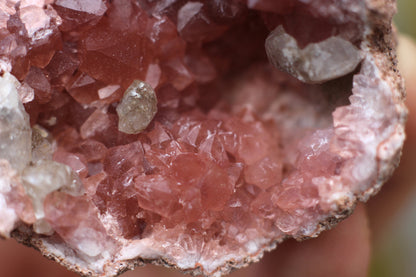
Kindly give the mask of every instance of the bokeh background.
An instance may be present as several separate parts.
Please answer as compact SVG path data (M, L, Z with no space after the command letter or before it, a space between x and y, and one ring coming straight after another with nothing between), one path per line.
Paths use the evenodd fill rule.
M414 0L398 0L398 12L395 18L395 22L398 27L400 31L413 37L416 38L416 1Z
M398 29L403 35L399 49L400 68L404 75L408 74L406 81L408 98L407 103L409 110L409 117L407 127L407 139L404 149L401 163L392 180L386 184L381 193L368 202L368 208L370 225L372 232L372 256L369 277L392 277L396 276L411 277L416 276L416 114L416 47L414 43L416 36L416 0L398 0L398 12L395 18L395 22Z
M400 45L401 70L407 77L406 83L408 94L409 120L407 126L407 138L401 163L390 182L385 185L380 193L365 205L360 205L352 216L330 231L326 232L316 239L300 243L289 241L280 246L278 250L266 255L262 262L252 265L248 268L235 272L229 276L236 277L247 277L251 276L272 277L333 277L416 277L416 271L416 115L416 47L411 40L416 38L416 0L398 0L399 11L395 18L396 24L401 33L405 34ZM18 244L14 240L0 241L0 277L7 277L74 277L78 276L55 263L47 260L34 250ZM122 277L179 277L184 275L173 270L151 266L147 266L125 274Z

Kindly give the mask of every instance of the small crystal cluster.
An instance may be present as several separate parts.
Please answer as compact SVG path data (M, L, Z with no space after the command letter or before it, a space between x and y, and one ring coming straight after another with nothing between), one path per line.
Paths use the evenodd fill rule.
M47 249L47 254L61 260L70 268L96 276L115 276L127 260L139 259L160 260L183 269L199 268L206 274L219 274L226 264L243 265L248 257L256 257L276 242L290 236L297 238L317 235L322 229L322 223L351 206L358 195L366 193L383 173L381 164L390 162L402 143L403 112L390 91L371 55L362 49L366 4L361 0L331 1L214 0L210 1L165 0L120 0L108 1L44 0L28 1L7 0L0 4L0 69L4 73L0 81L0 233L7 236L22 223L31 228L33 242ZM269 63L292 75L276 71ZM377 151L383 143L383 152Z
M37 221L35 223L33 227L35 232L43 234L51 234L52 230L48 223L44 221L45 216L44 209L44 202L46 197L51 193L59 189L69 192L72 190L79 190L80 186L77 182L76 178L73 174L68 166L50 160L42 159L34 164L25 168L22 173L22 180L27 193L32 200L34 210Z
M19 82L12 76L6 73L4 77L0 79L0 87L2 88L2 92L0 95L0 157L8 161L14 169L21 171L26 166L31 159L31 131L29 123L29 118L19 98L19 93L14 84Z
M361 61L360 52L351 42L337 36L331 37L320 42L308 44L304 49L299 49L295 38L286 33L281 25L270 34L266 41L266 50L272 64L283 71L290 73L293 76L304 82L311 83L321 83L338 78L352 72Z

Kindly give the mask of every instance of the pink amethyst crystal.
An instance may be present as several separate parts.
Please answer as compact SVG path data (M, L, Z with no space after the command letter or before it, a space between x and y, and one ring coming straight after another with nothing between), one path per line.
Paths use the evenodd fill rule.
M404 137L403 126L406 117L401 80L395 68L391 24L394 7L393 1L357 0L333 1L214 0L210 1L167 0L111 1L42 0L26 1L5 0L0 5L0 138L0 234L5 237L12 235L80 274L91 276L112 276L146 262L158 263L212 276L219 276L258 259L284 239L314 237L351 213L357 200L365 201L378 190L397 164Z

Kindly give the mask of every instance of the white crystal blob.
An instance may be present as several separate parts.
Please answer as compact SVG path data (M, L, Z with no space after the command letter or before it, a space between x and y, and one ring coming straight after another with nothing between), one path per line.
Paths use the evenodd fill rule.
M0 159L8 160L12 167L19 172L31 161L31 130L29 121L29 117L24 108L20 100L17 86L19 83L15 77L8 73L5 73L0 79Z
M296 39L285 32L284 28L280 25L270 33L265 43L266 52L270 61L274 66L283 71L288 73L303 82L312 84L321 83L340 77L352 72L358 65L362 59L359 49L350 42L338 36L333 36L327 39L317 43L311 43L302 49L298 46Z
M119 131L129 134L137 134L147 128L147 127L154 117L157 111L157 98L154 89L150 85L143 81L135 80L125 92L121 101L116 110L119 117L119 122L118 127Z
M82 186L77 176L72 171L69 166L50 160L41 160L36 163L25 168L22 175L23 184L27 193L33 201L33 205L37 221L34 225L35 232L45 234L50 233L51 229L48 223L44 219L44 210L43 203L47 195L52 192L59 189L73 195L82 195Z

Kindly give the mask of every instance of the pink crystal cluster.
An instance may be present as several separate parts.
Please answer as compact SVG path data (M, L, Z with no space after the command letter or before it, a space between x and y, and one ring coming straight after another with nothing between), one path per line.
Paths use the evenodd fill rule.
M327 118L336 107L322 108L331 101L310 101L309 91L315 93L318 100L329 91L328 86L301 84L286 74L271 71L263 46L268 33L278 25L297 40L299 47L337 35L358 48L363 38L363 1L314 1L218 0L206 1L162 0L21 1L7 0L0 3L0 70L9 71L24 84L34 90L34 100L24 104L32 125L41 126L54 137L52 160L69 166L82 183L84 194L78 194L59 189L50 193L44 199L45 219L62 240L82 256L107 258L123 249L120 259L136 258L140 253L140 246L133 254L124 250L154 238L150 247L156 253L169 244L164 257L170 263L182 263L185 269L223 256L240 261L247 254L256 255L261 247L290 235L297 237L317 232L320 222L335 210L338 202L352 200L345 196L350 186L363 178L354 176L348 179L345 167L358 148L345 142L351 136L342 113L353 113L356 108L337 109L337 130ZM136 80L144 81L155 90L157 98L157 113L145 130L138 134L127 134L119 131L117 109L125 90ZM24 200L16 210L27 210L31 203ZM213 263L205 272L215 271L223 262ZM351 155L341 151L346 143ZM33 223L34 219L30 218L24 222ZM350 94L350 88L341 93ZM1 172L8 167L0 165Z
M26 105L32 123L39 123L51 131L59 145L53 156L53 160L69 165L80 177L92 202L97 206L102 214L109 213L118 221L116 235L128 237L141 236L147 224L150 233L153 220L172 226L179 223L194 223L208 228L219 218L223 217L221 213L236 191L247 185L254 191L275 186L281 181L282 167L275 127L267 126L250 111L231 117L215 110L208 114L195 107L200 93L196 83L202 84L212 81L219 70L226 71L227 64L216 67L202 46L219 38L235 24L233 20L243 21L248 16L246 7L237 1L214 1L208 4L197 2L175 1L171 3L157 2L114 1L111 5L100 0L86 3L67 0L59 0L45 8L44 3L25 6L21 3L6 2L10 17L3 28L6 33L2 43L16 44L20 52L9 47L2 57L5 62L10 61L13 74L35 90L35 99ZM115 107L123 92L135 78L144 80L157 89L160 111L150 129L138 136L118 132ZM46 218L64 239L68 228L60 227L56 212L73 213L70 208L47 197L46 202ZM27 17L38 21L25 23ZM48 210L48 203L56 206ZM234 62L230 59L221 63ZM40 60L39 51L44 55Z

